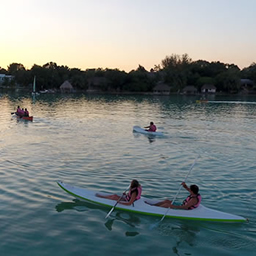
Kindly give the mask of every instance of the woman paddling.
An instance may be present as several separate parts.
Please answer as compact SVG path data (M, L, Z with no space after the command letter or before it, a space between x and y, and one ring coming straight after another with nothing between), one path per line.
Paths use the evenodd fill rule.
M29 110L28 112L27 108L25 108L24 115L25 117L29 117Z
M145 131L155 132L157 129L154 123L152 122L150 122L150 125L143 128L149 128Z
M108 196L102 195L97 193L96 196L99 197L114 200L119 201L119 204L128 205L134 204L133 203L140 198L142 192L142 188L138 181L134 179L135 180L132 180L130 185L128 194L124 193L122 197L120 199L120 195L115 194L111 195L106 195Z
M197 208L200 205L201 201L201 195L197 192L199 192L199 189L197 185L191 185L189 188L184 181L183 183L182 181L182 185L190 194L183 202L183 204L179 206L177 205L173 205L171 201L167 199L157 203L153 205L156 206L163 207L165 208L180 209L188 210Z
M18 106L16 111L16 115L21 117L22 115L22 111L20 107L21 106Z

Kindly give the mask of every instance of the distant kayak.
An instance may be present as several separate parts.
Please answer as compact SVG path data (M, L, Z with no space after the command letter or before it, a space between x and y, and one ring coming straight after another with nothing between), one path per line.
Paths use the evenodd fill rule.
M17 116L17 118L29 121L33 121L33 116L25 117L26 116L21 117Z
M208 208L200 204L198 208L191 210L169 209L167 215L166 212L168 208L164 208L151 205L158 202L157 200L149 199L142 196L139 200L135 201L133 205L127 206L128 205L116 204L115 209L132 212L140 214L156 216L163 217L166 213L166 219L167 218L171 218L189 220L209 221L220 222L246 222L246 219L240 216L223 212ZM64 183L60 181L56 183L65 191L72 196L80 200L86 201L90 203L108 207L108 208L112 208L116 203L116 201L96 196L96 191L81 188ZM109 195L106 193L99 193L103 195Z
M135 132L148 135L157 136L163 136L165 135L161 132L155 131L157 132L152 132L145 130L145 129L138 126L134 126L133 128L133 132Z
M11 113L12 114L14 114L14 116L18 117L16 118L20 120L33 121L33 116L20 116L15 113Z
M208 100L196 100L196 103L208 103Z

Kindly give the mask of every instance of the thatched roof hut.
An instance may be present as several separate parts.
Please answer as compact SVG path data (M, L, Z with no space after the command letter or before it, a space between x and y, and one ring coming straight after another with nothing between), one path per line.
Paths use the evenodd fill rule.
M184 89L183 87L182 93L183 91L183 94L196 94L197 92L197 90L194 86L190 85L188 87L187 85Z
M70 82L67 80L60 86L61 93L62 92L72 92L74 89Z
M254 83L251 79L240 79L240 82L241 86L247 87L251 87L255 84Z
M158 82L156 86L153 89L153 93L156 94L162 94L169 95L170 93L170 89L171 87L167 84L163 82Z

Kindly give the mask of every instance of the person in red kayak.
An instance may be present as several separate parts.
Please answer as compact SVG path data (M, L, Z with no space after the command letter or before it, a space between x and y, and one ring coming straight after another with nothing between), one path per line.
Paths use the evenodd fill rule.
M22 108L20 114L21 112L21 116L24 116L25 111L24 108Z
M154 132L157 130L157 129L154 123L152 122L150 122L150 125L146 127L143 128L149 128L145 131Z
M22 116L22 111L20 107L21 106L18 106L16 111L16 115L21 116Z
M27 108L25 108L24 115L25 117L29 117L29 110L28 112Z

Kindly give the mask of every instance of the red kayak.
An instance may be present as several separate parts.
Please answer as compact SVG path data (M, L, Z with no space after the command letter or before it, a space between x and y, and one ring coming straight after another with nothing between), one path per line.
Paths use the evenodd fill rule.
M29 121L33 121L33 116L21 116L17 115L14 111L13 113L10 114L15 114L17 118L17 119L21 119Z
M33 121L33 116L28 116L30 117L25 116L21 117L17 116L17 118L18 118L29 121Z

